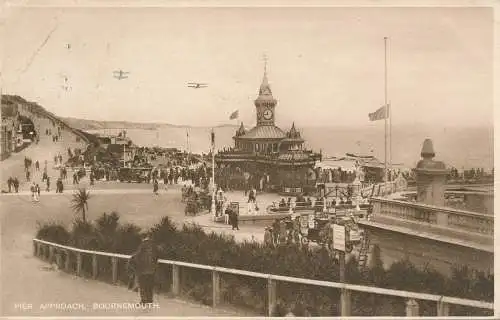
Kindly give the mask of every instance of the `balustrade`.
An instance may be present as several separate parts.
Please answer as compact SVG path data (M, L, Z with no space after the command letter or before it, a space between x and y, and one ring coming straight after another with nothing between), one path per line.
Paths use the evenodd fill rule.
M378 215L391 217L399 219L426 223L441 227L453 228L469 232L492 235L494 234L494 218L490 215L465 211L451 208L443 208L419 203L415 203L378 198L372 198L374 216Z

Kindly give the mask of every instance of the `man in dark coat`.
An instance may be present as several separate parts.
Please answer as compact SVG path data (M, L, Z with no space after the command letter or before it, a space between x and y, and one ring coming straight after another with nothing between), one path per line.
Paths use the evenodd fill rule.
M131 258L130 263L133 267L139 280L140 295L142 304L151 303L153 302L153 293L155 273L156 271L158 259L158 249L149 236L146 236L134 255Z
M238 221L238 216L237 212L230 207L229 206L226 210L226 214L228 214L229 222L231 224L232 228L232 230L239 230Z

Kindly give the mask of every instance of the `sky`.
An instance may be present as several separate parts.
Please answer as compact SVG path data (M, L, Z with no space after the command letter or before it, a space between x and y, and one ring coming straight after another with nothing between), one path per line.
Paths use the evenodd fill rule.
M9 13L4 30L4 55L2 61L3 93L16 94L38 103L59 116L103 120L124 120L142 122L161 122L199 126L235 124L228 116L235 110L239 110L240 118L247 126L255 123L254 103L264 70L264 53L268 58L268 75L274 97L279 101L276 110L277 123L288 126L294 120L298 126L337 126L376 125L368 122L368 114L384 104L384 37L388 36L388 98L392 107L393 125L426 124L448 126L474 126L493 125L493 11L488 8L260 8L19 8ZM130 71L128 79L118 80L112 76L114 70ZM206 82L209 87L201 89L189 89L186 82Z

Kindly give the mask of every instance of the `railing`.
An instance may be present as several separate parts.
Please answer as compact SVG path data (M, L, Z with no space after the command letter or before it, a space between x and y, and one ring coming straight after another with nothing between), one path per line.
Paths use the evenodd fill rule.
M258 215L273 213L287 213L305 211L313 211L318 210L320 211L332 209L339 210L354 210L356 207L356 202L352 201L349 203L334 203L327 199L325 204L322 200L313 200L310 202L287 202L280 205L280 201L274 201L265 208L261 207L258 201L256 203L244 201L235 201L229 202L222 208L223 212L225 208L238 204L238 213L241 215ZM369 205L365 203L358 204L363 208ZM256 207L260 209L256 211Z
M384 182L372 184L367 183L363 183L360 185L359 192L364 196L380 196L389 195L393 193L403 191L407 189L407 182L404 178L399 178L395 180L385 183ZM358 187L353 184L354 178L352 181L346 182L347 181L339 182L325 181L324 176L316 181L316 183L326 183L335 185L333 186L326 186L326 194L334 194L336 191L341 192L346 192L349 187L356 188Z
M398 297L406 299L406 315L412 317L419 316L418 300L432 301L437 303L436 308L438 316L449 316L449 305L456 305L472 307L482 309L493 310L493 303L438 295L397 290L335 282L307 279L260 273L235 269L176 261L160 259L159 264L172 266L171 292L176 296L180 295L180 268L185 267L210 271L212 275L212 301L213 307L220 305L221 301L221 274L229 274L263 279L267 279L267 312L269 317L277 302L277 285L279 281L284 282L339 289L341 290L341 316L350 316L350 292L359 292L387 296ZM63 266L61 253L65 254L64 269L68 272L76 272L76 276L82 276L82 263L84 255L92 256L92 278L97 279L99 271L98 257L105 257L111 260L113 285L118 282L119 271L118 264L119 259L130 259L129 255L102 252L80 249L53 243L33 238L34 255L50 262L56 262L58 266ZM76 266L72 269L71 254L76 255Z
M472 212L450 208L440 207L424 204L378 198L372 198L373 208L373 214L376 215L388 216L405 220L428 223L440 227L452 228L464 231L493 236L494 232L494 217L491 215Z

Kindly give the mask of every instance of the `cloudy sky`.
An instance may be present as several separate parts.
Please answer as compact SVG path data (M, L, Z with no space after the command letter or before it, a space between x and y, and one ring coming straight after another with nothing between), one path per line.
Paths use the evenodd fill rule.
M240 120L251 125L255 120L253 103L263 75L263 53L268 55L268 73L274 96L279 102L276 111L279 124L295 120L300 126L349 125L367 124L369 114L384 103L384 36L389 37L389 99L393 105L393 124L431 123L445 126L492 124L493 112L492 102L493 14L489 8L142 8L24 8L11 11L6 22L3 64L3 92L17 94L37 102L58 115L103 120L123 120L209 126L231 122L227 118L233 110L240 109ZM206 82L210 87L196 90L185 86L190 81ZM130 71L129 79L118 80L113 77L113 70Z

